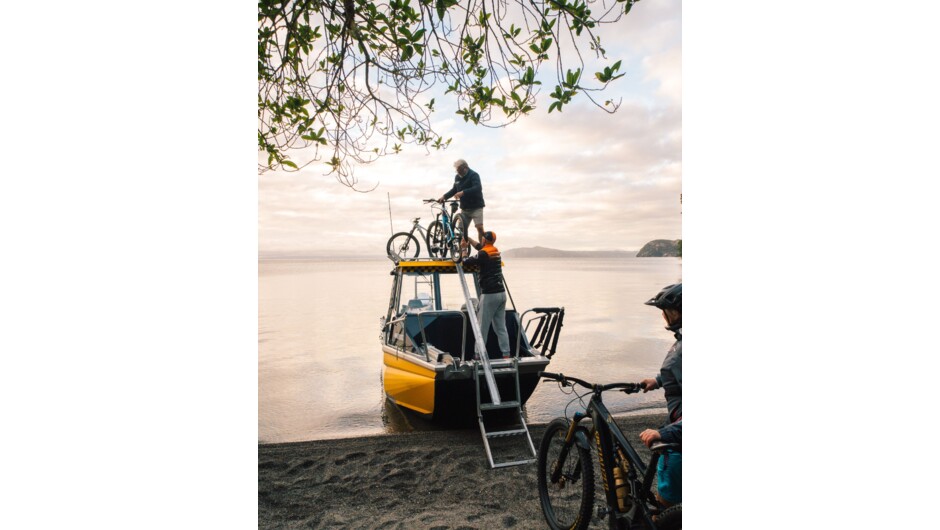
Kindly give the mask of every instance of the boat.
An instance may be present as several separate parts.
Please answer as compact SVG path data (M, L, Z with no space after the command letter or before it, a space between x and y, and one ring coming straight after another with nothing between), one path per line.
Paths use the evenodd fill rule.
M482 428L481 408L503 400L521 407L532 394L539 381L539 372L545 370L555 352L564 317L564 307L536 307L518 313L507 285L506 321L511 353L508 358L502 358L495 332L491 329L486 341L486 355L480 358L475 337L480 336L475 310L480 291L477 267L434 258L393 259L391 290L386 315L380 318L383 359L383 383L386 396L394 404L435 421L480 418ZM468 313L468 304L475 312Z

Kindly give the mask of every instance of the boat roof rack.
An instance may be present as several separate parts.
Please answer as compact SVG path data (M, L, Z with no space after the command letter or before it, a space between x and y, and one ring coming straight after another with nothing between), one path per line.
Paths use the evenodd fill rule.
M456 265L451 259L425 258L412 258L410 259L402 259L397 262L392 272L393 275L399 270L403 273L433 273L431 272L457 274L458 272ZM478 272L478 266L474 265L464 266L464 272Z

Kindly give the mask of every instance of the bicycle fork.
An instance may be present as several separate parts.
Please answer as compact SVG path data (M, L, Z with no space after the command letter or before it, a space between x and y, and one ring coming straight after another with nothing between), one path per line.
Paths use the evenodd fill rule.
M580 412L575 412L566 435L564 443L558 456L552 465L551 476L551 483L556 484L562 480L563 469L562 462L566 462L569 453L574 444L576 443L589 450L589 446L583 432L578 430L579 423L586 415ZM577 479L580 472L580 467L576 467L574 479ZM564 488L564 482L560 485Z

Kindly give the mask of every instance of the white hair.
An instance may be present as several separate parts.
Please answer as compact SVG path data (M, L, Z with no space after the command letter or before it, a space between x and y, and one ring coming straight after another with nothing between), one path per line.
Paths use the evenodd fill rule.
M454 168L459 168L459 167L467 165L466 161L462 159L459 159L454 162Z

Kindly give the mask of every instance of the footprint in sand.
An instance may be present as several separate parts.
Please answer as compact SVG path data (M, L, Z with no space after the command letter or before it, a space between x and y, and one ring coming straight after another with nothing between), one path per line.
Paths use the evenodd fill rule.
M357 460L366 456L366 453L362 452L354 452L334 461L334 465L344 465L348 462L352 461Z
M397 481L412 482L416 480L416 475L414 471L408 470L400 470L389 474L380 480L383 482Z
M318 463L314 460L310 459L306 459L298 464L291 466L287 471L288 476L294 476L307 470Z

